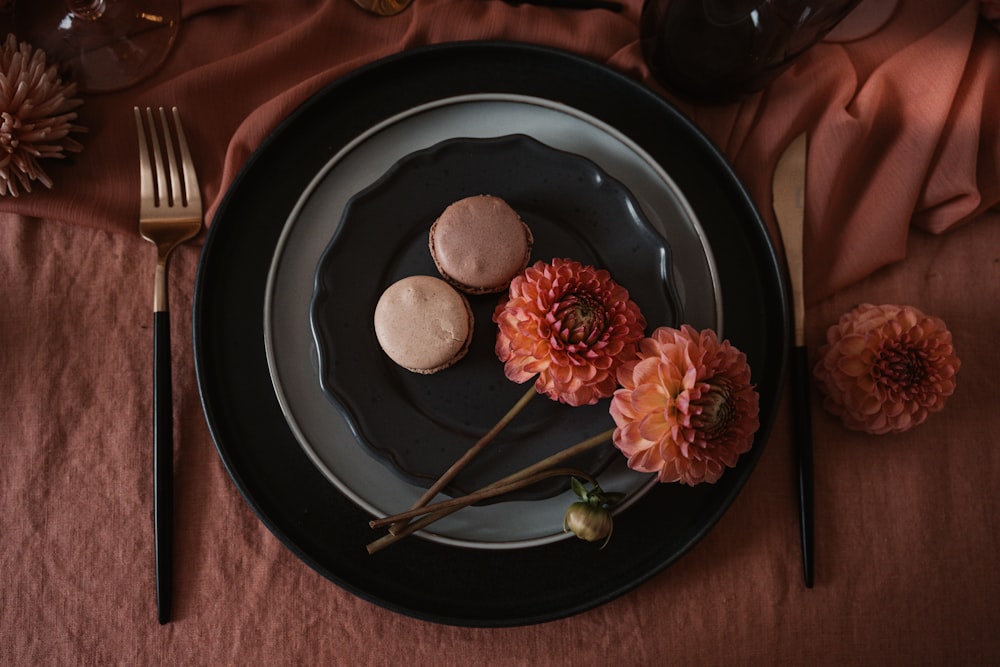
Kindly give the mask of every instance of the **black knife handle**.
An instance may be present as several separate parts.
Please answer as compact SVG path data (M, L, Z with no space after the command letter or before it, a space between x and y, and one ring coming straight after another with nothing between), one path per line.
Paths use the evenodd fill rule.
M163 624L169 621L171 612L173 529L173 417L169 311L156 311L154 315L153 446L155 560L157 609L159 622Z
M812 433L810 410L811 410L809 390L810 384L810 371L806 346L795 346L792 351L793 433L798 481L803 569L806 588L812 588L814 579L814 505Z

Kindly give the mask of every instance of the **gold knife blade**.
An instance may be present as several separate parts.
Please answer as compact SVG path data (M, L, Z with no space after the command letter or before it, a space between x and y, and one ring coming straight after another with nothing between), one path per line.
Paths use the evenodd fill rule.
M795 343L799 347L805 344L804 316L803 267L803 249L807 135L803 132L793 140L780 157L776 167L772 185L773 205L782 240L791 284Z
M797 136L784 151L777 164L772 185L773 205L785 253L792 292L792 306L795 336L791 359L793 433L798 483L803 572L806 588L812 588L814 578L814 508L812 437L809 391L809 364L805 338L804 315L803 266L804 212L805 201L807 137L805 133Z

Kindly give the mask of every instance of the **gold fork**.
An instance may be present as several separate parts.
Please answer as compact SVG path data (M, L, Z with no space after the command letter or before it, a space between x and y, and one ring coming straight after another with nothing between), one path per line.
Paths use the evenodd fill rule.
M171 612L173 521L173 452L172 387L169 316L166 279L169 258L174 248L198 234L202 225L202 203L194 167L177 108L171 108L174 129L172 133L166 110L158 108L159 132L153 110L147 107L144 113L134 106L140 161L140 204L139 227L141 235L157 247L157 260L154 278L154 359L153 402L154 516L157 607L159 623L169 622Z

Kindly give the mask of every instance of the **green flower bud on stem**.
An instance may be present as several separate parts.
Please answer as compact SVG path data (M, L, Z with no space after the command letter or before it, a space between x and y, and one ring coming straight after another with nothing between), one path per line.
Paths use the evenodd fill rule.
M564 516L563 527L564 532L571 532L579 538L591 542L603 539L602 548L609 542L613 529L612 508L625 497L623 493L606 493L597 484L588 492L581 481L574 477L571 481L572 488L580 500L571 504Z

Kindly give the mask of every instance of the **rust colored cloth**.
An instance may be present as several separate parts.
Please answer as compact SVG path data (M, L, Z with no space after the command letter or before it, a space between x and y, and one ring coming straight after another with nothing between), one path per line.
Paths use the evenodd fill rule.
M373 18L345 0L183 0L184 20L175 51L155 77L122 93L84 96L79 122L88 127L84 151L66 163L44 164L56 187L0 202L0 662L4 664L597 664L993 664L1000 660L1000 574L994 564L1000 545L1000 458L995 381L1000 365L995 339L1000 320L1000 34L973 0L901 1L888 25L858 42L818 44L766 90L730 107L700 107L674 100L727 155L770 224L770 178L781 150L801 130L810 132L806 248L809 345L816 350L836 317L858 302L909 303L948 322L964 365L946 410L908 434L878 438L846 431L813 400L816 457L817 585L812 591L802 587L787 400L756 472L720 523L684 558L647 584L601 607L566 620L513 629L469 629L431 624L386 611L343 591L308 568L273 537L244 502L219 461L202 414L193 367L190 313L199 242L181 248L171 266L177 504L175 622L160 628L153 610L150 311L153 250L137 234L138 196L132 105L178 105L183 111L211 220L225 191L253 151L283 118L322 86L369 62L416 46L464 40L498 39L551 45L607 64L664 94L642 61L637 35L640 1L627 0L621 14L509 5L499 0L419 0L395 18Z

